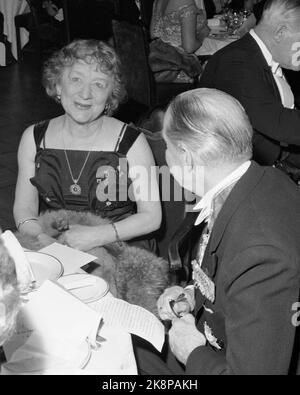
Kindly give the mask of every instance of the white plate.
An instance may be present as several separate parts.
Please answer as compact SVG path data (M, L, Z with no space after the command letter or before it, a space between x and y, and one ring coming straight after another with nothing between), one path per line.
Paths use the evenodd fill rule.
M61 285L67 289L72 287L73 283L76 287L76 284L80 285L80 283L84 284L85 281L87 284L89 279L93 284L79 288L75 289L69 289L69 292L85 303L91 303L100 299L107 294L109 290L109 286L107 282L103 279L99 277L88 274L82 273L75 273L77 274L72 274L61 277L57 282Z
M38 288L47 280L57 281L61 277L63 273L63 267L60 261L56 258L46 253L29 251L25 251L26 257L30 264L36 280L36 284L35 288Z

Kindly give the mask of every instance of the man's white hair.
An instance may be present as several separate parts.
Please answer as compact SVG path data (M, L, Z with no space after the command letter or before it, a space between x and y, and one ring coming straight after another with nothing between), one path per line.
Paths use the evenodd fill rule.
M234 98L228 94L215 89L200 88L200 89L191 90L178 95L171 103L168 109L169 114L168 121L164 129L164 136L170 143L178 147L183 144L191 152L199 158L203 165L220 165L225 162L229 162L233 163L242 160L250 159L252 155L252 140L253 130L247 115L241 104Z
M288 22L292 22L300 18L300 0L269 0L265 3L263 14L261 19L260 24L264 24L276 26L279 23Z

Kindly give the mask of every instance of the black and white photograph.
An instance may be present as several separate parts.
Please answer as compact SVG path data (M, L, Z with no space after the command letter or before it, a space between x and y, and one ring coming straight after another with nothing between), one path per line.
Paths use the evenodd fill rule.
M202 376L295 376L300 372L300 0L0 0L0 376L89 376L88 391L197 391L203 389ZM66 383L76 390L77 382L71 379Z

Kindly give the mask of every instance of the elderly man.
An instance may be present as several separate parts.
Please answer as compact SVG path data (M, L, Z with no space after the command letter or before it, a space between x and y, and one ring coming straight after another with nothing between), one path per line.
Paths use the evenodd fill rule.
M196 241L192 253L192 282L185 288L178 286L167 289L158 300L158 313L163 320L173 320L169 335L169 344L173 354L166 355L168 364L161 364L148 353L143 361L142 354L137 353L141 371L154 374L168 374L166 368L170 369L171 374L178 372L173 356L182 363L186 374L286 374L295 372L299 355L295 346L297 319L293 318L298 307L300 280L300 192L298 187L279 170L269 167L262 167L250 160L252 153L252 128L244 109L234 98L223 92L212 89L198 89L183 93L174 99L167 110L164 121L163 135L167 145L166 158L172 174L181 185L202 198L195 208L199 212L188 238Z
M16 318L18 312L19 304L19 294L16 273L15 269L15 265L13 261L0 238L0 347L8 339L14 327Z
M283 161L277 165L283 166L289 171L294 172L297 181L300 177L300 111L295 108L293 94L282 72L281 67L297 71L300 67L300 0L268 0L265 5L263 15L258 25L241 39L217 52L209 61L200 81L200 86L219 89L230 94L239 100L245 108L254 129L254 159L259 163L265 165L272 165L278 160Z

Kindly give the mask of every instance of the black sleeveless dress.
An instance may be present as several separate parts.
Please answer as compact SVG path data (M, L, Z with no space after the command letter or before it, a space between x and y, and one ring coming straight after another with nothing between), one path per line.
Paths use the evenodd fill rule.
M136 213L136 205L131 188L132 182L128 174L129 168L126 155L140 134L140 131L133 127L125 124L121 131L114 151L91 151L78 182L81 189L81 195L74 195L70 189L73 182L68 165L64 149L54 149L45 147L45 135L49 124L49 120L38 123L34 127L34 137L37 151L35 159L35 176L30 179L31 183L37 188L39 195L39 211L64 209L78 211L87 211L116 222ZM88 155L88 151L74 150L67 150L67 154L74 179L78 176ZM145 240L146 236L132 240L133 244L155 251L156 247L152 239Z

